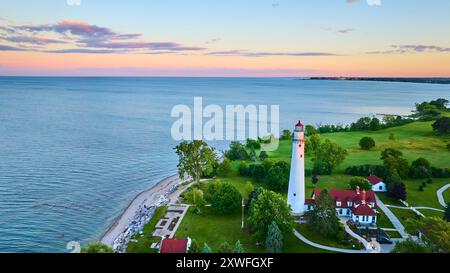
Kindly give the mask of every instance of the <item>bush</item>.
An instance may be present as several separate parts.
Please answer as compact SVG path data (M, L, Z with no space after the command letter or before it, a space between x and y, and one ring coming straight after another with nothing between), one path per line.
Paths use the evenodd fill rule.
M410 177L413 178L417 179L430 178L431 176L431 174L429 170L423 166L418 166L420 167L412 167L410 171Z
M289 174L288 177L280 166L275 166L270 169L266 178L266 182L269 188L273 190L280 190L287 189L289 181Z
M367 191L372 189L372 186L366 178L360 177L355 177L350 180L349 185L351 190L356 190L359 186L360 190L365 190Z
M365 137L360 140L359 144L361 148L361 149L365 150L369 150L375 147L376 144L375 143L374 139L370 137Z
M281 135L281 140L290 140L292 136L292 132L289 130L283 130L282 137Z
M225 153L225 156L231 160L245 160L249 159L249 156L244 146L240 142L236 141L235 141L230 144L230 150Z
M446 134L450 133L450 117L443 117L439 119L431 126L433 126L433 130L441 134Z
M446 145L447 150L450 152L450 143Z
M231 175L232 171L232 166L230 160L228 158L224 158L223 162L219 164L218 170L218 174L223 177L227 177L227 176Z
M431 176L434 178L450 178L450 169L446 168L445 169L441 168L439 168L431 167Z
M234 187L230 184L226 183L218 183L217 188L211 197L211 207L216 211L222 214L230 214L240 210L242 199L240 192Z
M239 167L238 166L239 174L242 176L247 177L251 177L252 175L252 174L248 165L245 161L241 161Z
M252 164L251 166L250 164L251 173L252 171L252 176L255 181L260 182L264 180L266 176L267 173L265 168L263 165L259 164Z
M412 162L411 166L414 167L424 167L429 170L431 167L431 165L427 159L423 158L418 158L418 159Z
M259 159L262 161L266 160L269 157L266 151L261 151L260 156L259 154Z
M246 146L246 148L251 149L257 150L261 149L261 145L259 141L251 139L247 139Z
M384 178L387 176L387 172L385 167L382 165L362 165L358 166L354 166L348 167L345 171L346 174L354 176L359 176L366 177L372 174L373 174L379 177Z

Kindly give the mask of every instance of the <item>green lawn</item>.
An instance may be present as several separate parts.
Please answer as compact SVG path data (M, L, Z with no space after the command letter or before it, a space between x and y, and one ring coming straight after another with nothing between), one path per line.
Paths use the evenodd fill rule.
M261 253L265 251L265 248L256 248L256 243L247 229L241 229L241 214L239 213L232 215L219 215L213 211L210 207L205 207L201 214L196 214L193 209L190 209L185 217L176 234L176 237L181 238L189 237L196 240L202 246L205 242L211 247L213 251L217 251L222 243L225 241L233 245L239 240L244 246L247 253ZM324 252L319 249L316 249L305 244L299 240L292 234L288 234L285 238L284 243L284 252L301 253L305 253Z
M402 223L405 227L407 233L408 232L410 234L415 235L415 230L410 227L407 222L407 220L414 219L420 219L420 216L419 216L414 212L412 210L393 208L389 208Z
M127 253L157 253L159 250L151 249L150 247L152 243L159 242L161 238L159 237L153 237L152 235L155 230L155 227L159 220L166 214L167 208L166 206L157 208L152 218L147 225L143 228L143 236L136 235L133 237L139 241L135 243L129 242L127 249Z
M322 235L318 233L308 225L307 224L304 224L300 225L296 225L296 229L305 237L311 241L325 246L340 248L345 249L360 249L359 245L360 244L355 242L353 243L345 244L335 239L327 238ZM342 231L343 234L346 231Z
M402 238L400 234L401 233L399 233L396 231L384 231L391 239L395 239Z
M428 210L420 209L422 210L418 210L427 217L435 217L440 218L442 219L444 215L444 213L439 211L429 210Z
M389 219L381 209L378 209L378 214L377 225L381 228L394 228L393 224L392 223Z

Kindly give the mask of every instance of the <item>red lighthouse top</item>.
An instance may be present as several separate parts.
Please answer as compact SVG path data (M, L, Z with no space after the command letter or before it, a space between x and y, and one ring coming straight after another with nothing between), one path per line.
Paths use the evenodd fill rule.
M305 124L301 123L301 121L297 121L299 122L294 126L299 127L303 127L304 125Z

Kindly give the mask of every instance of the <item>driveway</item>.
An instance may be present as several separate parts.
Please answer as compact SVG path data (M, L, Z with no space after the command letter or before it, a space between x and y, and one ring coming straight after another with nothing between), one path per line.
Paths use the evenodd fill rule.
M376 199L378 207L382 210L392 223L397 231L399 232L402 237L402 238L406 239L411 236L406 232L404 227L402 223L400 221L392 212L381 200L377 195L376 198Z

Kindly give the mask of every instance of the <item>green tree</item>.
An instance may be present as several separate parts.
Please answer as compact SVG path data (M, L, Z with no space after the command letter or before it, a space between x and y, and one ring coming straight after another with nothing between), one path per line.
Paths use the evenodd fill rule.
M289 130L283 130L282 137L281 135L281 140L290 140L292 136L292 132Z
M419 241L414 241L413 239L409 238L407 240L396 243L394 248L391 253L407 253L411 254L424 253L430 253L434 252L428 247L421 242Z
M307 136L311 136L319 133L317 129L314 126L310 125L306 125L305 130L306 128L306 134Z
M447 207L446 207L444 215L444 219L445 221L450 222L450 201L448 204L447 202Z
M219 183L218 187L211 197L211 207L216 211L222 214L230 214L238 211L241 207L242 199L241 195L237 189L233 185L226 183Z
M226 157L230 159L231 160L248 160L249 158L249 156L243 144L237 141L233 141L230 145L230 149L225 153Z
M351 190L355 190L359 187L360 190L365 190L367 191L372 189L372 186L366 178L360 177L354 177L350 180L349 185Z
M232 167L231 162L228 158L225 157L223 161L219 164L218 173L219 175L223 177L227 177L231 175L232 171Z
M246 148L250 149L254 149L257 150L261 149L261 145L259 141L251 139L247 139L246 146Z
M289 177L287 177L281 167L277 166L275 166L270 169L266 178L266 181L269 188L273 190L281 190L287 188L289 183Z
M376 144L375 143L374 139L370 137L365 137L360 140L359 144L361 148L361 149L365 150L369 150L375 147Z
M293 220L291 213L291 209L288 205L284 197L272 191L266 190L262 190L262 192L255 198L251 201L248 219L249 226L255 239L260 242L264 242L265 241L270 224L275 221L279 228L283 233L292 232Z
M393 176L391 175L397 174L402 178L407 178L409 174L410 170L409 164L407 160L402 157L403 153L397 150L392 148L388 148L381 153L381 160L383 160L384 166L386 170L388 176Z
M408 220L407 224L414 228L423 234L422 239L427 244L435 246L441 252L446 253L450 253L450 223L436 217L426 217L418 220L412 219Z
M204 199L203 193L201 190L197 189L193 189L192 194L192 201L195 206L195 210L197 214L200 214L203 208L206 204L206 202Z
M309 154L314 152L317 151L320 146L321 142L321 138L319 134L314 134L307 138L305 145L305 152Z
M380 120L377 118L373 118L371 121L369 126L370 130L375 131L380 130L382 127Z
M435 131L441 134L446 134L450 133L450 117L443 117L439 119L432 125L434 131Z
M109 253L113 253L113 249L108 246L105 244L98 242L94 243L89 243L86 247L81 250L81 253L92 254L98 254L96 253L102 254Z
M180 178L184 179L187 173L194 181L199 182L202 174L213 170L213 166L217 163L217 157L215 153L214 148L210 148L206 142L198 140L193 140L195 141L189 143L185 141L178 145L175 149L179 159L178 167L178 171Z
M255 164L250 166L252 169L252 175L254 180L258 182L263 181L265 178L267 173L266 169L263 165L259 164Z
M250 152L249 156L250 160L255 161L257 161L256 149L255 151L254 147L252 147L250 148Z
M249 166L245 161L241 161L238 168L239 172L240 175L243 176L248 177L252 176L252 174L249 168Z
M340 165L345 159L348 154L347 150L344 149L337 144L332 142L328 139L323 142L315 152L314 162L314 166L313 170L314 174L331 174L334 168Z
M387 195L392 198L397 200L401 200L406 201L407 199L406 185L404 183L395 181L394 182L388 183L387 188L388 186L388 191Z
M266 238L266 253L281 253L283 246L283 235L281 231L275 221L273 221L270 225L268 229L267 237Z
M248 199L250 195L255 189L252 182L248 181L247 181L244 188L244 198L247 199Z
M335 238L340 230L340 224L335 207L333 198L328 192L327 190L322 190L316 198L316 205L313 210L307 213L310 217L310 220L308 224L311 228L315 230L319 233L326 237L331 238Z
M391 156L395 158L399 158L403 156L403 153L400 151L393 148L386 148L381 154L381 160L385 160L387 157Z
M450 143L446 145L447 150L450 151Z
M245 253L245 250L243 246L239 240L238 240L235 244L233 251L233 253L239 253L237 254Z
M266 160L269 157L266 151L261 151L260 156L259 154L259 159L262 161Z
M416 168L419 167L424 167L429 170L431 168L431 164L430 163L427 159L423 158L418 158L418 159L412 162L411 166Z
M227 254L228 253L232 253L233 251L233 250L231 246L228 242L227 243L226 241L221 244L219 249L219 253L223 253Z
M205 243L204 242L204 246L202 252L203 253L207 254L209 253L213 253L211 248Z

